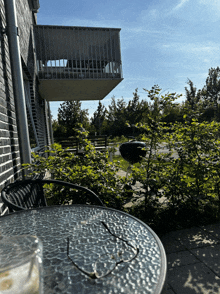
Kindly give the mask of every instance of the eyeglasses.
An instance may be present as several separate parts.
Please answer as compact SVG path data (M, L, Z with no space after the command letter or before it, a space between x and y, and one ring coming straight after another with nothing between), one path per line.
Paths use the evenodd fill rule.
M126 251L122 248L114 254L104 254L99 257L94 264L92 272L88 272L78 266L72 259L69 255L69 236L67 239L67 255L68 257L76 268L87 276L91 278L92 279L97 279L105 277L112 273L118 265L124 262L125 263L131 262L133 260L137 257L139 252L139 248L137 248L133 245L131 241L125 240L111 232L106 223L105 222L101 222L104 227L109 233L109 234L122 241L123 246L121 246L126 248Z

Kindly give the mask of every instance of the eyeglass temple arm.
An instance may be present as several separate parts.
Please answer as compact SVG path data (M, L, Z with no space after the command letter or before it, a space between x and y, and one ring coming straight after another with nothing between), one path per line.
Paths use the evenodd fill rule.
M93 279L97 279L98 278L95 273L96 272L92 272L90 273L85 271L79 267L78 266L70 257L69 254L69 236L67 239L67 255L68 257L76 268L80 271L82 272L89 277Z
M101 222L103 225L112 236L114 236L114 237L119 239L126 243L126 244L136 250L137 250L137 254L135 256L132 260L137 256L139 252L139 248L134 247L133 245L129 243L129 241L122 238L118 236L111 232L106 223L102 221Z
M117 263L115 263L115 265L113 269L106 274L102 276L98 277L100 276L97 276L96 272L90 272L90 273L85 271L78 266L69 256L69 238L67 238L67 255L68 257L76 268L87 276L91 278L92 279L97 279L102 278L107 276L115 269L118 264L122 262L123 261L121 261Z
M96 279L105 277L112 273L115 268L121 263L124 261L122 260L121 260L118 262L116 262L114 268L106 274L102 276L99 277L95 272L87 272L82 269L70 258L69 253L69 237L67 237L67 255L68 257L76 268L83 273L89 277L93 279ZM136 254L135 255L130 261L130 262L136 258L139 252L139 248L134 247L132 244L129 244L129 241L122 238L118 236L111 232L107 225L102 221L101 223L103 224L103 225L112 236L121 240L127 244L129 246L136 250Z

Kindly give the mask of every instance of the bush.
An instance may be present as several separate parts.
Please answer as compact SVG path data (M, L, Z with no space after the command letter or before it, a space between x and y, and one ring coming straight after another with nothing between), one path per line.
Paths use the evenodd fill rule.
M142 188L135 192L140 196L138 201L134 202L126 211L141 219L159 233L174 229L212 222L219 219L220 211L220 142L219 138L220 124L216 122L199 122L193 112L188 111L188 115L184 115L182 121L171 126L166 124L163 120L165 107L172 107L172 103L177 97L173 94L169 94L159 97L160 89L155 87L147 93L152 102L151 111L148 115L146 124L137 125L144 133L140 139L146 143L147 154L140 164L132 167L129 178L117 176L120 167L119 162L110 162L108 152L99 153L86 138L85 134L78 131L78 137L84 151L83 155L71 153L62 149L60 145L54 144L48 152L49 156L46 158L35 155L33 164L27 166L39 171L47 171L51 173L53 178L78 184L87 187L96 193L106 205L118 209L124 210L124 204L129 201L132 196L131 185L137 181L142 184ZM51 204L65 204L70 202L69 195L60 191L55 191L53 187L49 187L48 198Z
M210 222L219 219L220 187L220 145L219 134L220 124L216 122L198 122L191 112L189 116L184 115L182 123L175 123L167 132L168 126L162 122L162 113L158 107L158 112L153 116L149 117L149 123L141 126L147 135L142 136L141 140L145 142L147 154L143 159L140 166L136 166L132 168L132 177L142 184L142 189L139 194L144 200L131 208L129 212L140 218L157 231L191 226ZM169 96L162 97L153 101L155 97L151 91L153 102L161 105L169 100Z
M33 154L34 160L32 164L25 165L26 168L35 170L35 173L46 171L50 173L53 179L65 181L87 187L93 191L98 195L105 205L118 209L123 210L123 206L126 202L129 194L126 188L124 188L130 181L125 177L120 177L117 173L119 170L119 162L110 162L108 151L104 152L98 152L88 139L86 138L85 133L76 130L78 134L78 138L80 141L80 145L84 152L81 154L75 154L61 148L60 144L54 144L47 150L48 158ZM65 191L58 189L52 185L48 186L47 200L49 205L54 205L67 204L73 200Z

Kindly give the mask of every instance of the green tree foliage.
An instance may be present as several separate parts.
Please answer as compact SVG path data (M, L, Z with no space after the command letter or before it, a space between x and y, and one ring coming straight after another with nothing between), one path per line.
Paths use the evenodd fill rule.
M107 126L113 135L126 134L127 130L126 123L134 124L142 133L140 140L145 141L147 154L139 165L134 165L128 178L119 177L117 173L120 167L117 163L111 164L108 159L108 153L98 153L88 140L85 133L75 131L84 149L84 156L80 156L62 149L60 145L53 145L48 158L35 155L32 166L36 170L50 171L54 178L79 184L89 188L98 194L105 204L111 207L124 210L124 205L132 197L131 183L138 181L142 187L133 196L133 205L125 210L147 222L154 229L163 231L201 224L217 220L220 214L220 142L219 138L220 124L211 117L207 120L207 111L213 104L212 98L204 99L205 91L197 91L190 80L186 101L180 105L175 102L181 97L175 93L169 93L162 95L161 90L157 85L146 91L150 103L140 102L137 90L135 90L133 100L127 104L123 98L118 100L113 97L106 116ZM50 204L68 204L74 200L67 194L53 189L55 187L48 187L49 191L48 198ZM169 116L172 112L176 115L171 122ZM100 104L100 114L102 109ZM59 124L54 124L57 128Z
M135 125L140 122L145 122L147 119L147 115L149 111L149 106L146 100L140 100L140 96L138 94L138 89L135 89L132 100L130 100L127 104L123 98L115 100L115 97L112 98L111 103L108 108L107 117L107 122L108 134L113 136L120 136L124 135L125 136L134 134ZM136 131L137 133L137 128Z
M56 125L57 129L56 128L57 132L54 133L54 137L61 135L60 132L65 136L65 135L72 136L76 134L74 130L77 124L81 123L85 129L86 128L87 128L89 124L88 115L88 110L82 110L81 107L81 102L79 101L66 101L60 105L60 107L58 110L58 120L57 122L59 126Z
M136 124L141 123L151 123L150 120L158 110L163 112L163 116L162 121L170 125L174 124L176 122L183 122L183 116L186 114L189 121L196 116L199 122L206 121L210 122L214 120L220 121L220 111L218 103L220 99L220 68L211 68L209 71L205 86L201 89L197 89L191 80L187 81L188 86L185 87L186 99L181 103L168 103L164 100L162 105L154 96L152 101L151 92L149 92L147 99L140 100L140 96L136 88L133 94L133 97L130 101L126 102L124 98L118 99L112 97L110 105L107 108L100 102L90 121L88 119L88 110L81 110L81 102L77 101L63 102L58 111L58 120L53 122L54 137L61 136L66 136L66 134L74 136L75 134L73 130L77 123L82 123L84 128L93 133L108 135L114 137L127 136L132 135L137 137L140 133L140 129L137 129ZM156 91L160 90L158 86L153 87ZM155 91L153 95L158 95Z
M212 102L217 109L217 103L220 97L220 68L218 67L216 68L211 68L209 71L208 76L206 80L206 83L202 90L202 96L210 105Z
M126 103L123 98L119 99L116 100L115 97L112 97L111 102L108 108L107 116L108 126L108 134L113 136L119 136L125 133L126 133L127 126L126 125L126 118L125 113L126 107Z
M136 166L132 168L132 176L143 185L139 193L144 200L131 208L130 212L140 217L153 227L161 227L162 230L166 229L163 224L172 229L182 226L191 226L196 224L215 220L219 215L220 183L219 161L220 153L219 147L220 143L219 136L220 124L214 121L210 122L199 122L196 113L193 118L193 110L183 116L183 122L176 122L172 127L163 122L163 105L172 104L177 96L169 95L159 96L159 89L154 87L151 91L148 91L152 101L152 112L149 116L149 122L141 127L146 129L147 135L141 138L146 144L147 155L143 160L140 166Z
M103 131L105 131L106 125L106 118L107 110L103 104L99 101L98 107L91 118L90 127L90 129L92 129L91 127L94 127L94 132L96 132L100 135L102 135Z
M141 124L142 129L144 129L146 135L142 135L142 140L146 143L146 147L147 155L142 164L140 168L134 168L133 173L134 179L139 181L142 183L145 190L145 203L144 201L145 213L152 200L152 196L155 192L157 196L161 194L160 189L162 188L162 184L160 174L163 160L167 159L167 155L162 156L158 151L163 145L167 140L167 132L169 129L163 119L166 115L163 111L164 107L172 106L173 101L179 98L179 95L169 93L164 96L160 94L161 90L157 85L150 90L146 90L151 101L150 107L151 111L148 115L148 122L145 124ZM151 208L151 214L153 211Z
M186 86L185 88L186 94L186 102L188 106L189 106L191 110L196 110L198 105L198 103L200 100L200 92L197 92L197 90L192 81L190 80L188 80L189 90Z
M67 131L64 125L59 124L58 121L59 120L54 120L52 121L52 125L53 133L55 138L64 137Z
M144 122L146 120L147 114L149 110L148 102L145 100L141 100L140 102L140 97L138 94L138 89L135 89L135 91L133 94L133 99L128 102L125 113L126 117L126 121L131 125L134 125L140 122Z
M215 120L220 121L220 113L218 103L220 99L220 67L210 69L204 87L198 91L191 80L188 81L189 89L185 86L186 96L186 100L184 104L185 113L188 113L187 108L197 112L197 118L201 121L210 121Z
M168 123L166 124L171 125L175 123L175 122L179 122L183 121L184 110L183 105L183 104L178 103L174 103L171 105L167 105L163 110L164 115L162 119L162 121Z
M212 115L212 119L214 119L218 121L220 121L220 115L218 102L220 101L220 68L218 67L216 68L211 68L209 71L208 76L206 80L206 83L201 92L201 96L204 102L205 107L209 115Z
M193 119L190 123L186 120L182 123L178 123L173 126L173 132L169 138L170 145L168 146L175 152L177 156L171 160L168 168L170 176L172 180L169 185L167 185L165 190L168 196L173 198L172 205L178 206L186 203L191 206L196 205L203 204L212 197L219 199L220 194L215 187L220 179L215 183L215 173L217 172L216 167L218 166L217 159L219 155L219 142L218 138L219 124L214 121L210 123L206 122L199 123L197 119ZM178 191L179 193L174 193L174 191Z

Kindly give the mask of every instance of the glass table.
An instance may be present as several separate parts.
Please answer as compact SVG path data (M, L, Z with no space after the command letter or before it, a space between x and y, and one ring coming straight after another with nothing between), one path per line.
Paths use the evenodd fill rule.
M18 212L0 217L0 235L9 236L28 234L38 236L43 242L44 293L48 294L55 293L63 293L67 294L71 293L98 293L102 294L106 293L139 293L161 293L165 292L167 264L165 252L162 243L156 234L145 224L136 218L130 215L114 209L104 207L84 205L74 205L70 206L52 206Z

